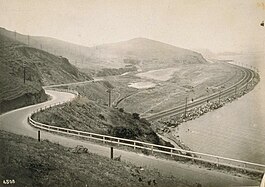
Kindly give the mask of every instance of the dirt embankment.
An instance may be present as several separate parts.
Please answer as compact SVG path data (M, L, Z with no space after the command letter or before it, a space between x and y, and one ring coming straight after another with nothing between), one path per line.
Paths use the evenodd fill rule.
M26 106L31 105L42 102L47 100L47 96L44 91L44 90L39 91L41 92L31 93L27 93L21 96L11 100L5 100L0 103L0 114L14 109L20 108Z
M93 187L100 186L147 186L151 185L162 186L188 186L182 180L163 175L157 171L139 167L120 161L111 160L111 159L83 151L81 152L76 149L67 148L50 142L46 140L39 142L35 139L17 135L3 131L0 131L0 149L5 151L0 154L0 174L1 186L3 181L16 182L12 186L89 186Z

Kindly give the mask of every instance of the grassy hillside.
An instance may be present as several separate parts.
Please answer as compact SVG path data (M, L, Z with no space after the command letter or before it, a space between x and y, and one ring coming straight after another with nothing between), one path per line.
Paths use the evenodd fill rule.
M11 31L5 29L0 27L0 34L10 39L12 39L24 44L28 45L29 43L29 46L38 49L40 49L59 56L63 56L67 58L73 63L82 63L84 60L89 48L87 47L82 46L63 41L56 39L48 37L36 36L31 36L25 35Z
M131 40L110 44L106 44L98 46L91 48L93 57L96 60L103 61L111 67L119 66L123 66L127 64L140 66L142 70L149 69L157 69L163 67L170 67L178 65L187 64L194 64L207 63L205 59L198 53L185 49L177 47L171 45L156 41L144 38L136 38Z
M33 119L40 122L67 128L86 131L115 136L118 137L131 139L165 145L167 142L162 141L151 128L151 124L147 121L139 118L138 114L130 114L125 112L121 109L116 109L107 107L103 105L98 105L84 97L81 97L70 103L65 104L61 106L57 106L46 110L33 116Z
M1 109L0 113L16 108L43 101L47 99L47 98L41 86L45 85L87 80L92 79L84 74L79 72L75 67L70 64L66 58L56 56L41 50L30 47L0 34L0 97ZM25 73L25 84L24 81L24 71Z
M142 170L138 167L124 162L114 161L108 158L89 153L77 153L75 149L70 149L50 142L45 140L38 142L34 139L9 133L4 131L0 131L0 149L3 150L0 155L0 175L1 185L3 185L2 181L7 179L16 181L14 184L6 186L87 186L91 187L102 186L149 186L147 182L151 180L153 186L153 180L155 180L156 186L189 186L182 181L173 177L165 176L156 171L147 169Z

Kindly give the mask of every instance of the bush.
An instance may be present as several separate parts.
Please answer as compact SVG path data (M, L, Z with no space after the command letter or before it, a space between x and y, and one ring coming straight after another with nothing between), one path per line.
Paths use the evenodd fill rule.
M134 138L138 135L136 133L133 129L125 127L118 126L120 127L114 127L112 130L112 134L117 137L131 139L136 139Z
M98 116L101 120L105 120L105 119L104 115L100 114Z
M138 119L139 120L140 119L140 115L137 113L133 113L132 115L134 119Z
M120 112L124 112L124 109L123 108L119 108L119 110Z

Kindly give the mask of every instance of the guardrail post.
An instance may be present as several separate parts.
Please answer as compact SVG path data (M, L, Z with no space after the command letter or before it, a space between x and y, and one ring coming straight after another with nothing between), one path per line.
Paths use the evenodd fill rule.
M40 130L38 130L38 140L40 143Z
M244 172L246 172L246 163L244 163Z
M170 154L172 158L173 156L172 152L173 154L173 149L170 150L171 154Z
M265 174L263 174L263 177L261 182L260 187L264 187L265 185Z
M103 137L103 143L105 143L105 137Z
M134 141L134 147L133 147L135 151L136 146L135 148L136 144Z
M119 144L120 140L118 138L118 142L117 144L119 147Z
M110 154L110 158L113 159L113 147L111 147L110 151L111 149Z
M217 164L216 164L218 168L219 166L219 157L217 157Z
M151 149L152 155L153 153L153 146L152 144Z

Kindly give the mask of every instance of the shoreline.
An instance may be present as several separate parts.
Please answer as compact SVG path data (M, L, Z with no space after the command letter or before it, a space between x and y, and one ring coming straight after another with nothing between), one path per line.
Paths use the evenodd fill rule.
M201 117L203 115L221 108L227 104L232 102L252 91L258 84L260 82L260 78L258 75L257 81L252 84L251 85L248 89L247 91L242 91L238 94L237 95L232 97L228 97L223 100L220 100L220 102L210 102L206 104L194 108L188 111L187 112L187 117L185 118L183 117L183 113L181 116L167 117L166 120L156 122L155 128L155 131L159 137L166 141L170 142L175 148L179 148L190 151L194 151L181 140L179 136L179 126L180 126L189 121L191 121ZM162 124L163 126L162 128L158 128L157 126L161 126ZM213 106L213 108L209 107L209 106ZM207 109L207 104L209 104L208 107Z

